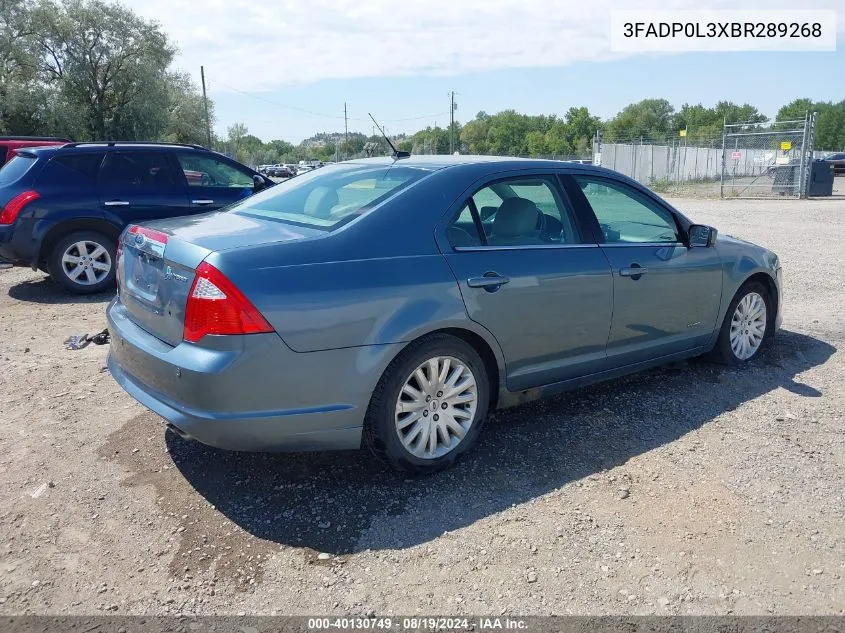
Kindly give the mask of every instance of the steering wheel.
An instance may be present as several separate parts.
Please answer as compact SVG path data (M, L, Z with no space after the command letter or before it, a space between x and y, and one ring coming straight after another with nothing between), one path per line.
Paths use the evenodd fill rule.
M560 242L563 229L563 225L559 220L552 216L542 213L541 227L539 227L541 240L548 242Z

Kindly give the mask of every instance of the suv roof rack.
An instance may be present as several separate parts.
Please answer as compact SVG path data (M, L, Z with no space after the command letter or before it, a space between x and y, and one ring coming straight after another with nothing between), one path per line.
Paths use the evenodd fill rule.
M73 142L69 139L60 137L44 136L4 136L0 135L0 141L56 141L69 143Z
M104 145L112 147L119 145L134 145L173 146L186 147L196 149L208 149L203 146L195 144L190 144L171 142L145 141L83 141L81 142L73 142L66 145L63 147L77 147L91 145Z

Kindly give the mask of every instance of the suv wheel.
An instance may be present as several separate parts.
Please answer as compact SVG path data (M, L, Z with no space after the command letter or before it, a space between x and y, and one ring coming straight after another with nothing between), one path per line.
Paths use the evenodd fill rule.
M65 289L76 294L94 294L113 287L115 282L115 244L111 239L98 232L85 230L72 233L60 239L53 248L49 258L49 269L54 280Z

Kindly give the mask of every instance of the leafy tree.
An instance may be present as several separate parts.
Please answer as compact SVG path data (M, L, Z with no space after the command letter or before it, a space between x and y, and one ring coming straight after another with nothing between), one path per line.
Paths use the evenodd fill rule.
M793 101L779 109L777 116L777 120L796 120L803 119L808 112L817 112L818 116L816 124L816 147L825 150L838 151L845 150L845 100L836 103L830 102L814 102L807 98L800 98Z
M168 75L168 105L166 125L162 140L173 142L199 144L204 146L208 144L205 109L202 96L188 75L172 73ZM213 124L214 118L213 103L209 103L209 116Z
M665 138L675 131L673 106L666 99L647 99L628 105L607 124L607 140L622 139L631 139L641 137L649 139L660 139Z
M87 136L95 140L122 138L155 138L163 133L166 122L160 108L167 105L167 69L176 53L157 24L146 21L119 4L109 4L99 0L66 0L62 5L50 0L40 0L31 15L34 44L39 52L44 79L56 89L62 97L81 111Z
M526 143L529 155L537 157L547 153L546 137L544 133L538 130L533 130L526 135Z

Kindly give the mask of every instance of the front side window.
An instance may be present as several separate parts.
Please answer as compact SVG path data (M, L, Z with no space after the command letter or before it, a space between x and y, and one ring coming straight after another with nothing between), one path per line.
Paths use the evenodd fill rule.
M241 188L252 187L254 183L252 174L213 157L199 154L178 154L178 160L189 186L224 187Z
M591 207L598 221L606 243L672 243L680 241L677 225L673 215L648 197L621 183L579 175L574 177Z
M179 183L178 175L168 159L167 155L161 152L112 152L107 154L99 175L100 186L115 187L144 188L152 188L173 187Z
M321 168L282 182L231 207L229 212L251 215L331 230L357 217L428 174L430 170L414 167L351 165Z
M580 244L581 239L572 211L561 197L554 176L529 176L497 181L479 189L461 210L447 231L450 242L454 247L485 245L492 247ZM471 212L474 206L485 235L480 236Z

